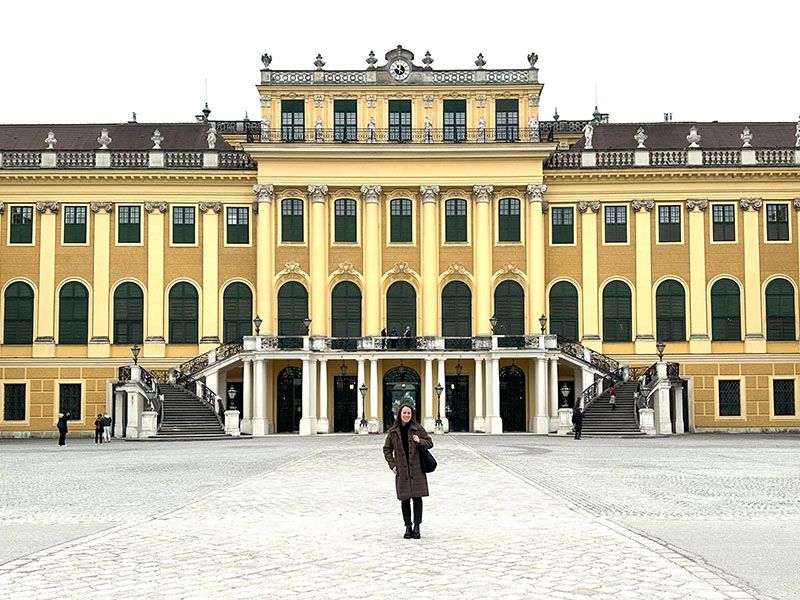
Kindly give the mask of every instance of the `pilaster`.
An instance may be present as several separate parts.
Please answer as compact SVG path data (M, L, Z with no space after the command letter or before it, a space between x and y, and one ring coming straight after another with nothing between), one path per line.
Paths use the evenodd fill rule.
M311 321L310 336L323 336L327 334L327 312L328 236L326 224L326 201L328 197L328 187L324 185L308 185L309 200L311 204L311 213L309 237L310 257L310 317Z
M266 396L265 367L265 363L263 359L257 358L253 360L253 403L252 436L265 436L268 432L267 421L265 417L265 411L267 407Z
M760 198L740 199L740 206L743 210L744 248L744 297L745 319L745 353L766 353L766 342L762 322L762 305L760 261L759 226L758 214L763 204Z
M202 260L203 308L201 320L201 329L200 348L201 352L212 349L220 343L219 331L218 280L218 255L219 239L218 216L222 208L221 202L199 204L199 209L202 214L203 239L202 248Z
M487 378L489 385L487 386L490 391L489 398L487 398L487 414L485 420L486 432L492 434L502 434L503 430L502 425L502 419L500 415L500 395L499 366L499 359L492 358L486 361L487 369Z
M379 207L379 200L381 192L381 185L366 185L361 187L363 215L362 220L363 269L365 286L364 299L365 335L371 336L378 335L382 328L380 316L381 312L381 290L382 256L380 239L381 233L381 221Z
M315 429L311 414L311 369L312 365L310 359L304 358L302 361L302 397L301 401L302 411L299 428L299 434L302 436L307 436L315 433Z
M40 229L38 242L40 249L39 281L36 328L36 333L32 351L33 357L53 357L55 352L55 262L56 234L56 217L59 207L56 202L38 202L35 209L40 213Z
M685 202L689 216L690 296L690 315L691 327L689 341L689 349L691 353L709 353L711 349L711 342L708 332L707 303L706 296L705 233L704 213L709 205L707 199L690 199Z
M148 202L143 205L147 215L146 219L147 227L147 265L148 269L147 302L147 315L145 345L145 357L164 357L166 348L164 330L164 216L168 209L167 202L160 202L154 203Z
M533 432L539 434L547 434L549 431L549 419L547 415L547 359L543 357L535 359L536 370L535 373L535 412Z
M474 432L485 432L486 428L484 416L484 389L483 366L483 360L475 357L474 407L473 416L473 428Z
M543 196L547 189L546 184L532 184L527 186L527 193L529 201L528 220L528 230L526 238L527 260L527 268L528 274L526 295L528 299L528 308L529 330L535 331L539 316L546 313L545 296L545 255L544 232L544 218L545 204Z
M90 205L91 211L94 215L94 238L93 251L94 257L92 307L93 315L91 336L89 342L88 357L110 357L109 297L110 287L110 226L113 204L109 202L103 203L95 202Z
M493 186L489 185L477 185L473 187L474 209L474 218L473 231L475 231L473 249L474 253L473 260L476 282L490 282L492 274L492 239L493 223L491 205ZM477 336L485 336L492 335L490 328L490 319L492 315L491 285L478 285L474 291L475 297L475 322L473 326Z
M275 319L273 314L274 276L274 231L273 220L274 210L273 205L274 189L273 185L260 183L253 186L253 191L256 196L253 207L257 223L256 238L256 313L263 321L261 330L264 335L270 335L275 333L274 327Z
M559 420L559 399L558 376L558 359L552 356L549 360L549 432L554 432L558 430Z
M651 213L655 205L654 200L633 200L632 205L635 215L636 261L636 316L635 349L637 354L653 353L655 339L652 320L652 301L651 284L652 278L651 249Z
M439 185L422 185L420 189L420 196L422 203L422 233L421 256L422 300L422 335L431 336L437 335L438 329L438 321L437 316L439 261L438 226L438 207Z
M370 360L370 378L369 389L370 405L368 425L368 433L381 433L382 427L382 423L378 418L378 394L380 386L378 375L378 360L374 358Z
M435 420L433 408L433 392L434 382L431 358L425 358L424 401L423 426L427 431L433 431Z
M600 201L582 201L578 203L579 211L582 215L582 245L581 254L582 258L583 328L583 344L595 350L601 350L601 345L599 330L599 309L597 292L598 278L597 250L598 246L597 237L597 214L600 209Z
M241 433L252 434L253 408L253 396L252 373L252 368L253 364L252 360L242 360L243 374L242 397L242 420L240 424Z

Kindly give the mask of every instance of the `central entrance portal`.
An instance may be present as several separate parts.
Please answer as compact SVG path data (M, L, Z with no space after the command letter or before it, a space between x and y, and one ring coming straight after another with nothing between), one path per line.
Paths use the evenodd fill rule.
M504 432L525 432L525 376L523 371L514 364L500 369L500 413Z
M357 410L357 377L346 375L344 376L334 376L334 432L354 433L354 423L358 417Z
M389 428L395 421L399 407L406 402L414 407L414 416L419 422L420 418L420 376L415 370L404 366L389 369L384 375L383 416L385 429Z
M287 367L279 373L277 380L277 414L276 433L282 433L298 432L302 411L302 369L295 367Z
M450 432L469 432L469 378L466 376L447 375L445 379L446 398L445 407L445 413L448 420Z

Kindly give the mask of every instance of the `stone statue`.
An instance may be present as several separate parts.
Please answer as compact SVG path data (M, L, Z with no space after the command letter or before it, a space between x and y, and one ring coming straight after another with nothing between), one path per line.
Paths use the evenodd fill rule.
M539 129L539 121L535 116L531 116L528 123L530 142L540 142Z
M486 122L485 117L481 116L478 121L478 142L485 142L485 138Z
M529 63L531 69L534 69L536 64L538 60L538 55L535 53L531 53L527 55L527 59Z
M796 147L800 148L800 122L799 120L796 126L796 133L795 131L796 142L795 147Z
M317 116L315 120L314 126L315 134L315 142L323 142L323 125L321 117Z
M101 136L97 138L97 142L101 145L101 150L108 150L108 144L112 143L112 138L108 134L108 129L104 127L101 131Z
M686 136L686 138L689 143L689 148L699 148L699 143L701 139L696 126L692 126L690 129L689 135Z
M211 123L208 130L207 135L207 141L209 149L215 149L217 136L216 125L213 123Z
M433 124L431 120L428 116L425 116L424 121L425 143L432 143L432 136Z
M271 131L271 124L269 118L262 118L260 126L261 142L266 142L270 141Z
M632 138L637 142L637 149L645 149L644 143L648 138L644 131L644 127L639 127L636 134Z
M749 127L745 127L740 137L743 143L742 148L751 148L751 142L754 136L749 129Z
M265 53L261 56L261 60L264 66L264 69L269 69L270 65L272 61L272 56L267 53Z
M48 134L47 138L45 139L45 143L48 144L47 148L48 150L52 150L54 149L54 145L57 143L57 139L56 139L53 131L49 131Z
M165 139L157 128L153 135L150 139L154 142L153 150L161 150L161 142Z
M592 121L590 121L584 126L583 131L585 139L585 144L584 149L589 150L593 149L592 143L593 139L594 126Z
M367 125L368 133L368 143L376 143L376 125L374 117L370 117Z

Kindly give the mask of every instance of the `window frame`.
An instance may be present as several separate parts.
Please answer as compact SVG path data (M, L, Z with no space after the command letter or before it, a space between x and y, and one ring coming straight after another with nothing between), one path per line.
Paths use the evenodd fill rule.
M289 196L279 199L278 208L280 220L279 226L280 238L279 245L299 246L306 245L307 236L306 225L306 203L305 199L295 196ZM300 240L287 240L285 234L286 228L284 224L284 217L300 218ZM293 214L284 214L284 205L291 201L292 211L299 205L301 211L299 215Z
M358 140L358 100L351 98L338 98L333 100L333 137L334 141L344 143ZM337 123L337 120L343 120L343 123Z
M746 393L746 389L744 377L740 376L715 376L714 387L715 418L719 420L735 420L742 421L747 419ZM725 415L721 414L720 396L720 383L723 382L734 381L738 382L739 396L739 415Z
M23 379L5 379L1 382L0 389L0 424L7 425L25 426L30 424L30 381ZM24 419L6 419L6 385L24 385L24 401L23 403Z
M619 278L615 278L606 282L602 287L600 291L600 302L602 310L600 325L601 327L601 340L603 344L610 343L632 343L635 339L635 307L634 288L628 281ZM626 318L614 317L608 317L605 303L607 290L613 283L619 283L625 286L628 292L627 296L629 303L627 319L627 332L623 331L622 333L628 333L627 337L620 339L615 339L613 335L610 337L606 335L606 320L613 319L619 323L623 322Z
M791 224L792 220L789 202L766 202L764 209L764 242L770 244L792 244L792 235ZM785 223L786 229L786 239L779 238L773 239L770 238L770 227L769 214L771 208L784 208L786 215L786 219ZM773 222L777 225L780 222Z
M8 282L2 290L2 345L21 346L32 345L36 337L37 321L37 290L29 281L21 279L15 279ZM32 293L31 302L31 316L30 321L26 320L18 320L13 322L18 323L30 323L30 341L26 341L20 342L16 341L10 342L7 335L6 326L8 318L8 300L6 295L11 287L18 284L22 284L28 287Z
M738 243L738 215L735 202L716 202L709 205L710 215L709 225L711 229L710 234L710 243L715 244L734 244ZM719 223L715 221L715 207L722 207L723 211L723 217L725 217L724 209L728 207L732 208L733 214L733 219L732 223L733 229L733 239L717 239L715 226ZM730 225L727 221L720 221L719 226ZM721 228L724 233L726 230Z
M116 206L115 233L116 246L144 246L143 226L142 205L138 204L121 204ZM120 233L122 225L133 225L130 223L121 223L122 216L125 209L130 209L135 207L138 211L138 242L120 241Z
M495 213L496 227L495 235L496 245L522 245L525 238L524 221L524 212L522 199L512 196L505 196L507 197L497 198L494 209ZM501 239L501 225L502 217L511 217L516 216L511 213L503 215L501 212L502 203L507 200L511 200L516 201L518 209L517 219L518 235L517 239ZM514 205L509 203L509 207Z
M800 408L798 405L798 394L800 391L799 380L797 376L785 375L771 375L769 378L769 393L770 415L770 419L781 420L796 420L800 414ZM775 399L775 381L793 381L792 387L794 398L792 414L777 414L775 408L776 408Z
M115 286L111 295L111 341L112 345L120 345L143 344L145 337L147 300L146 293L143 287L139 282L131 280L125 280L120 282ZM142 306L140 327L141 331L141 342L135 339L125 340L118 340L117 335L117 293L121 288L128 284L136 286L141 294ZM129 319L119 319L119 322L127 324L126 329L129 333L132 324L135 324L136 320L128 318Z
M684 230L683 232L684 222L682 204L659 204L656 208L657 213L656 218L657 244L662 245L680 245L684 243ZM667 209L670 213L673 209L677 209L678 220L677 224L669 222L662 224L661 217L662 209ZM665 240L661 225L670 226L677 225L678 240Z
M771 278L764 283L763 288L763 306L764 320L763 331L767 342L792 342L797 341L798 337L797 324L797 291L789 278L783 275L778 275ZM786 315L771 315L769 311L770 287L779 281L783 281L788 286L791 291L791 300L792 314L790 323L792 328L792 337L780 338L782 337L770 337L771 330L770 323L772 319L787 319Z
M63 214L61 222L61 244L68 246L89 246L89 213L88 206L83 204L65 204L63 207ZM67 241L67 232L70 225L73 229L77 229L80 223L67 224L67 214L72 209L76 210L76 219L79 209L83 209L83 241Z
M387 113L388 139L389 143L404 143L412 141L413 116L413 104L410 99L399 98L395 99L388 99ZM408 110L400 110L401 102L404 109L407 105ZM394 124L395 115L398 122Z
M742 321L744 312L742 309L742 287L738 281L729 276L721 276L710 283L708 290L708 309L710 328L710 337L712 342L740 342L743 340ZM738 288L738 305L739 309L738 318L738 331L739 335L738 338L719 338L714 335L714 324L715 320L713 302L713 289L719 282L724 280L730 281ZM732 317L721 317L715 317L719 319L725 318L728 319Z
M195 205L178 204L170 206L170 247L196 247L199 245L198 226L198 207ZM178 231L189 231L186 223L175 224L176 211L180 211L184 215L186 210L190 210L193 218L192 228L193 242L176 242L175 239L176 230L175 229L176 225L187 228Z
M245 205L226 205L224 216L224 236L223 247L252 247L252 220L250 207ZM241 242L231 241L231 237L229 227L244 228L239 231L244 231L246 235L246 242ZM239 216L243 210L246 216L247 222L244 226L238 223L232 225L229 223L230 215L230 211L235 211Z
M56 303L57 311L55 315L54 323L57 335L57 345L76 346L87 345L91 337L92 325L92 293L90 287L83 281L76 279L65 280L58 288L56 295ZM75 338L70 338L62 332L62 319L64 315L62 313L62 293L67 286L71 286L74 284L80 286L86 293L85 339L80 339L80 336ZM78 319L73 319L67 322L71 324L73 329L82 322ZM63 341L65 337L67 341Z
M331 204L331 214L330 216L332 229L331 234L332 245L340 245L351 246L360 244L360 234L359 229L360 217L359 210L360 212L359 202L354 198L346 196L334 198ZM353 240L341 240L337 238L340 232L340 217L347 218L352 218L353 236ZM353 215L343 214L336 214L340 205L345 206L345 214L347 210L346 206L352 206L353 210ZM342 221L342 228L348 222Z
M394 246L407 246L416 244L415 209L415 202L412 198L404 197L396 197L388 200L387 205L387 220L389 224L387 228L387 245ZM410 239L406 241L397 241L393 240L394 228L393 216L404 217L409 217L410 235ZM407 201L410 208L410 215L402 215L404 214L392 215L394 202Z
M576 246L576 230L575 207L571 206L554 206L550 205L550 246ZM566 242L556 241L556 226L565 230L569 227L571 242ZM564 214L569 213L572 222L568 225L556 223L556 210L560 215L563 211Z
M181 279L172 282L166 289L166 306L164 312L166 323L165 331L167 344L186 345L195 345L200 344L202 320L202 293L193 282L185 279ZM173 289L180 284L185 284L189 286L194 290L196 299L196 315L194 321L196 328L196 341L173 341L171 325L173 320L172 318L171 295ZM184 323L189 323L189 319L174 319Z
M671 342L686 342L688 339L688 329L689 329L687 300L688 296L687 291L687 287L683 281L673 276L668 276L654 284L653 309L653 322L655 325L656 341ZM663 284L668 282L674 282L681 288L683 301L683 313L682 320L683 324L682 331L682 337L679 339L675 339L662 335L663 332L659 332L659 324L666 322L671 330L673 325L679 321L678 317L660 318L659 311L659 290ZM676 296L667 296L671 298Z
M65 412L61 410L61 385L77 385L80 389L80 407L81 415L79 419L73 418L69 421L84 424L86 420L86 381L79 379L57 379L53 387L54 399L53 426L57 423L59 412Z
M35 246L36 242L36 214L35 205L31 204L13 204L8 207L7 244L7 246ZM15 211L19 209L23 210L27 208L30 209L31 213L30 234L30 242L20 242L12 241L14 226L13 220ZM25 224L16 224L20 226Z
M468 113L467 102L463 99L444 99L442 103L442 137L443 141L457 143L466 142L467 133Z
M442 244L450 246L453 245L469 245L471 237L470 234L470 209L469 202L464 198L454 196L443 199L441 210L441 216L443 227L441 234ZM448 237L450 233L450 224L460 223L454 218L463 219L463 239L449 240ZM463 206L464 211L463 214L448 214L448 205L453 206ZM458 204L463 202L463 205Z
M305 100L293 98L280 98L280 120L281 142L285 143L300 142L305 142ZM303 108L299 111L297 110L298 106ZM286 108L283 104L287 104Z
M603 207L603 240L602 245L606 245L617 246L630 244L630 221L628 208L628 204L605 204ZM625 221L624 225L625 239L609 241L609 225L616 227L615 231L621 232L622 228L620 222L608 223L609 208L614 210L616 220L620 214L624 215Z
M494 120L495 124L495 141L515 142L520 140L519 99L497 98L495 102ZM512 102L515 103L516 110L501 110L498 105L501 103L508 104L509 108ZM507 122L510 115L516 115L515 123ZM502 124L500 117L502 113L504 122Z

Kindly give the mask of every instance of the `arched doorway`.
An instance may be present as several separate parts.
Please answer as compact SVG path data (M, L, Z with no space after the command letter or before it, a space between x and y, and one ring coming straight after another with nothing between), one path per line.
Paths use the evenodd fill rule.
M409 403L415 408L414 415L416 419L420 420L420 407L421 395L420 376L415 370L401 365L391 369L384 374L383 385L384 389L383 402L383 417L386 430L394 423L399 406L404 403Z
M343 349L356 350L356 338L360 338L362 331L361 323L362 317L362 297L360 289L354 283L347 281L339 282L333 289L331 296L331 321L332 337L341 339L332 339L332 349Z
M298 432L302 411L302 368L290 367L284 368L277 376L277 405L276 432L281 433Z
M233 282L225 288L223 296L223 344L235 341L252 334L253 327L252 322L253 317L252 306L252 293L248 286L240 282Z
M500 369L500 413L504 432L524 432L526 428L525 376L523 371L513 364Z
M573 341L579 340L578 329L578 294L574 284L564 281L554 284L550 291L549 317L550 334L555 334Z
M414 287L410 284L404 281L397 281L390 286L387 291L386 302L387 334L392 335L393 330L398 335L402 336L406 326L410 326L412 337L416 335L416 293Z
M497 320L497 324L495 328L495 335L503 336L498 341L498 345L502 347L519 347L524 346L524 308L525 300L523 288L515 281L507 280L500 283L496 288L494 294L495 305L494 310L494 315Z
M452 281L442 289L441 306L442 335L445 339L445 349L462 349L471 350L472 322L471 324L472 311L471 292L468 286L460 281Z
M301 283L294 281L290 281L281 286L278 292L278 326L279 348L302 348L302 336L307 335L304 321L308 316L308 294L305 287Z

